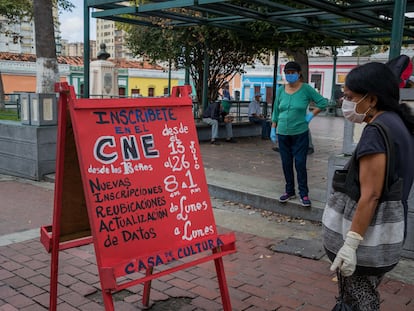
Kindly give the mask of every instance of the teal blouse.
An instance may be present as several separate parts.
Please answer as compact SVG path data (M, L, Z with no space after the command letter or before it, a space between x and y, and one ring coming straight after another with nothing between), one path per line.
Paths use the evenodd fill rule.
M303 83L299 90L292 94L286 94L284 86L283 86L278 89L274 105L272 117L272 122L277 123L277 133L283 135L297 135L303 133L309 129L308 124L305 119L306 114L308 111L308 107L311 102L314 102L316 107L322 110L326 108L328 101L313 88L309 84Z

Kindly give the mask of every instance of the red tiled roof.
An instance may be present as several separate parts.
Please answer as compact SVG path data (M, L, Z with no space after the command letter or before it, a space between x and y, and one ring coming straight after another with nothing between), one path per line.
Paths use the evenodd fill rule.
M158 65L143 61L135 61L123 59L117 59L113 60L109 60L113 62L114 62L117 68L128 68L147 69L152 69L163 70L163 67Z
M84 62L83 61L83 57L77 56L59 56L57 57L59 65L60 64L66 64L76 66L83 66Z
M0 52L0 60L20 61L36 62L36 55L32 54L22 54L16 53Z
M163 70L163 67L158 65L154 65L144 61L137 61L122 59L114 59L116 60L108 59L116 65L116 68L125 68L148 69ZM17 61L36 62L36 55L32 54L13 53L5 52L0 52L0 60ZM83 57L77 56L58 56L57 58L59 64L66 64L76 66L83 66Z

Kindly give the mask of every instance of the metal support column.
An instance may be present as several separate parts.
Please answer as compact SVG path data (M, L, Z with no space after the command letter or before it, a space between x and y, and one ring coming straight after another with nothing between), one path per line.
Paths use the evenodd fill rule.
M171 69L172 63L171 58L169 58L168 65L169 66L168 71L168 96L172 95L171 94Z
M390 60L400 55L402 42L404 24L405 22L405 16L406 10L407 0L400 0L394 2L394 8L392 24L392 30L390 46L389 60Z
M276 48L274 52L274 60L273 79L273 95L272 93L273 99L271 109L271 113L273 113L274 102L276 98L277 88L277 86L278 66L279 68L278 63L279 50Z
M88 1L84 1L84 71L83 98L89 98L90 75L90 21L89 10Z
M336 79L336 75L337 57L338 53L336 47L334 46L332 47L333 63L333 71L332 82L331 97L331 101L335 101L335 95Z
M188 49L186 49L185 52L185 85L189 85L190 83L190 74L189 61L190 63Z
M327 110L327 114L331 116L335 116L336 114L336 102L335 98L336 78L336 74L337 58L337 54L338 54L337 50L335 46L332 46L333 64L332 82L331 91L331 97L328 104Z
M203 111L207 108L208 104L208 89L209 65L209 57L208 53L207 42L205 46L204 56L204 60L203 79L203 88L202 99Z

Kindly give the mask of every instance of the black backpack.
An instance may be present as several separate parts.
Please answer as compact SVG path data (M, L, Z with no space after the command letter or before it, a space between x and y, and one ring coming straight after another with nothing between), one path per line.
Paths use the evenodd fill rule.
M406 83L412 72L412 64L410 58L406 55L402 55L398 56L388 61L386 64L388 66L398 79L400 84L400 88L406 87Z

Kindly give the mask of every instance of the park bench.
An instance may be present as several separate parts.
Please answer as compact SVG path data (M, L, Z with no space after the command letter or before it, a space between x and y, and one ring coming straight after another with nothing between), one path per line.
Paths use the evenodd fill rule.
M233 135L235 138L240 137L248 137L261 136L261 130L262 128L260 124L255 124L250 122L248 116L248 106L251 101L239 101L234 100L230 101L231 106L229 114L233 116L234 120L232 124L233 130ZM202 117L200 117L200 111L198 102L193 102L193 113L196 125L199 141L207 141L211 139L211 127L207 124L202 121ZM219 139L226 139L226 132L224 122L220 122L219 127ZM266 102L262 102L263 112L264 115L269 115L270 110L269 106Z

